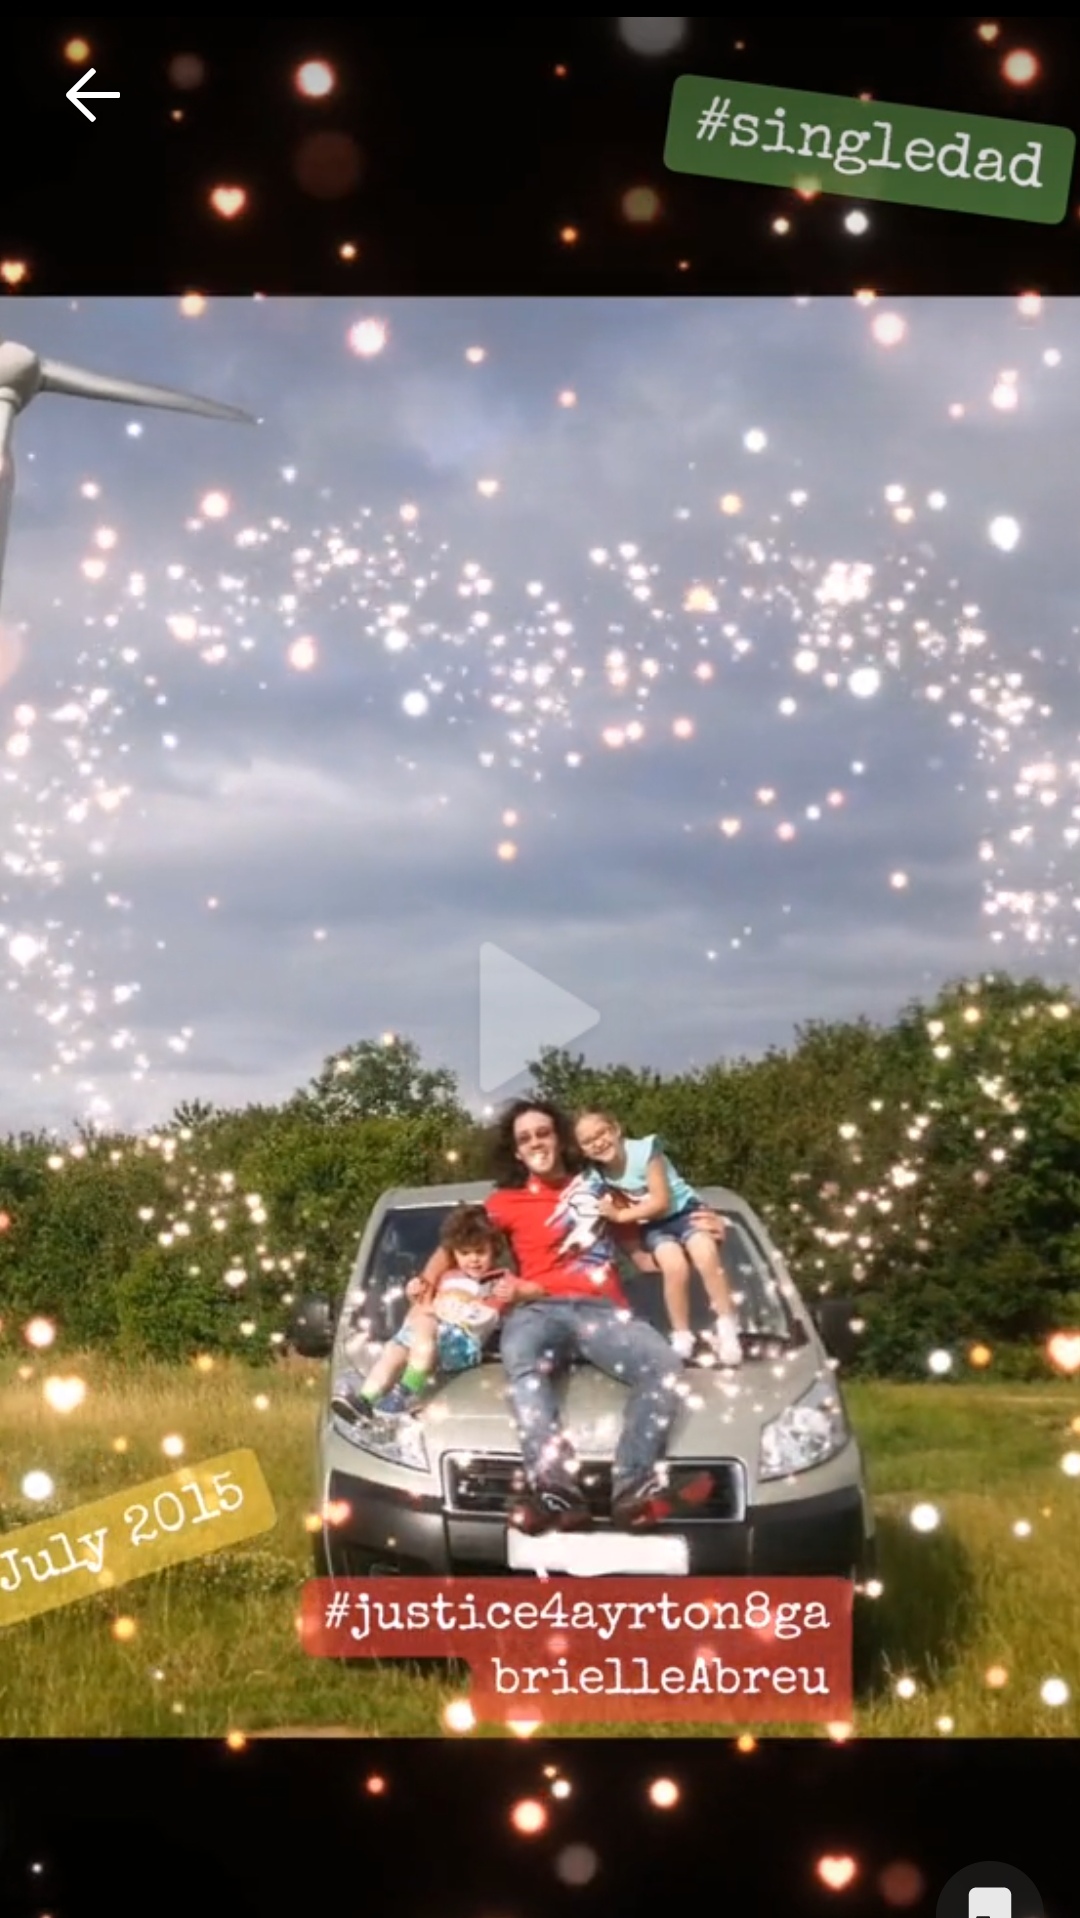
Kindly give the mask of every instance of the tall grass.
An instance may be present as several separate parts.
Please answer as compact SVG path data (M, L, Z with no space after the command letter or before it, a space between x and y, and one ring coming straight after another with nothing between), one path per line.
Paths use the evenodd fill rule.
M0 1632L0 1732L5 1736L209 1736L305 1729L384 1737L443 1736L442 1711L459 1684L406 1670L341 1665L305 1656L295 1631L299 1585L310 1568L313 1435L324 1370L296 1362L261 1375L220 1361L211 1370L123 1367L90 1357L64 1366L89 1384L83 1406L64 1417L44 1404L41 1375L22 1380L13 1363L0 1372L0 1519L8 1532L172 1470L162 1440L179 1434L190 1462L251 1445L274 1492L279 1521L273 1531L242 1546ZM1080 1695L1080 1484L1061 1469L1080 1410L1080 1390L1066 1386L1000 1387L856 1385L847 1395L867 1453L881 1529L883 1596L867 1608L861 1629L869 1644L871 1680L858 1706L858 1736L1078 1736L1080 1720L1074 1701L1054 1710L1040 1698L1046 1679L1061 1678ZM19 1489L28 1471L47 1470L56 1489L48 1505L29 1504ZM776 1734L784 1728L718 1725L675 1728L683 1735ZM909 1521L918 1503L937 1507L939 1526L922 1534ZM619 1735L664 1736L664 1728L618 1726Z

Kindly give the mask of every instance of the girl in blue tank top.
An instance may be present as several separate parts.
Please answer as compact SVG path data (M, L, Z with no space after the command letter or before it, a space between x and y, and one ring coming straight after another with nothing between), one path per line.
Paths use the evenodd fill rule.
M694 1351L690 1301L692 1270L699 1274L716 1317L711 1340L721 1364L731 1368L741 1363L742 1351L737 1315L715 1237L694 1223L694 1216L704 1204L672 1163L656 1134L629 1140L611 1114L589 1110L579 1113L575 1126L577 1142L584 1157L603 1177L609 1193L600 1203L601 1214L617 1224L638 1226L643 1244L660 1268L673 1346L682 1358L689 1359Z

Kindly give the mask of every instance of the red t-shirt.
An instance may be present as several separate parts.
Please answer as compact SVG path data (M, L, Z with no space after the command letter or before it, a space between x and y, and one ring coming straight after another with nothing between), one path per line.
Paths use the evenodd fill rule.
M620 1283L614 1245L607 1222L596 1211L599 1188L595 1179L579 1175L552 1183L530 1178L522 1188L498 1188L484 1203L491 1223L507 1237L522 1280L539 1286L551 1297L600 1298L625 1308L627 1303Z

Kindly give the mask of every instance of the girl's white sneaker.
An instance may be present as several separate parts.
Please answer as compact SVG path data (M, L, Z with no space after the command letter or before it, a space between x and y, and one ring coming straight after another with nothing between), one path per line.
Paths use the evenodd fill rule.
M736 1319L730 1315L717 1315L712 1337L720 1364L726 1368L734 1368L742 1365L743 1355L740 1332Z

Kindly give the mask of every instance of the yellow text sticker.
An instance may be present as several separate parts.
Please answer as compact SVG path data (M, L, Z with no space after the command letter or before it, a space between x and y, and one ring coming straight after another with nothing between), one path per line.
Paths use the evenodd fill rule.
M164 1569L231 1546L268 1531L277 1521L271 1493L254 1450L243 1449L206 1461L0 1537L0 1626L12 1625Z

